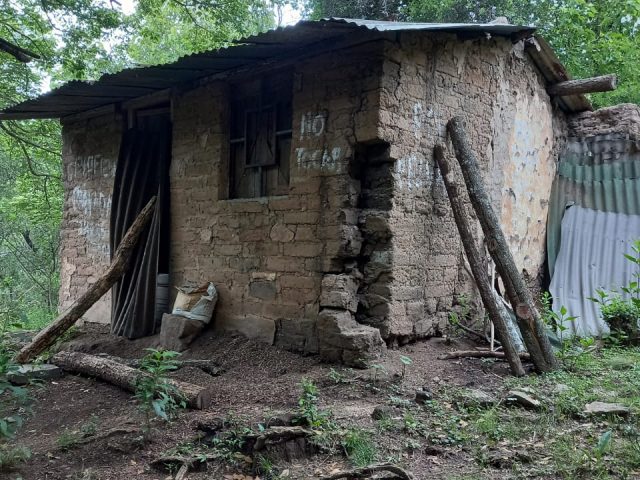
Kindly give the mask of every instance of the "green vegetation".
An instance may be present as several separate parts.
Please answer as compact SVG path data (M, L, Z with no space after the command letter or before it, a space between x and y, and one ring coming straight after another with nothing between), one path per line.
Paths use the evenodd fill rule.
M351 429L343 436L342 445L347 456L356 467L363 467L368 465L374 463L377 453L377 449L371 434L363 429Z
M506 469L516 478L601 479L636 479L640 468L640 398L637 393L640 388L640 348L606 348L599 350L594 349L576 358L571 370L559 371L541 376L509 377L497 393L498 398L506 398L507 391L517 389L527 391L542 402L543 407L535 412L498 401L495 405L483 407L469 398L465 389L443 386L434 393L435 400L428 401L423 406L395 397L389 397L389 402L399 413L399 421L386 416L377 421L376 444L385 444L384 438L389 438L387 450L378 452L382 456L395 454L392 449L401 434L411 437L403 443L404 450L413 451L421 444L454 449L460 447L474 454L475 468L471 475L451 478L494 478L495 468ZM620 403L632 409L628 418L611 415L592 418L583 412L586 405L595 401Z
M132 3L133 11L124 11L120 3L107 0L68 0L60 1L19 0L0 4L0 37L35 54L30 63L0 51L0 108L12 105L71 79L94 79L106 72L114 72L126 67L172 61L183 55L224 45L236 38L272 27L274 23L273 6L283 3L279 0L227 0L223 3L212 0L165 1L161 0L138 0ZM0 329L40 329L55 317L58 305L60 232L63 199L60 124L52 120L4 121L0 124Z
M172 420L180 409L186 408L186 402L177 388L168 381L167 374L179 367L175 359L179 356L179 352L151 349L146 349L149 353L141 360L140 369L148 375L140 376L136 383L135 397L144 416L143 432L147 438L151 431L151 422L154 417L167 421Z
M620 288L621 292L598 289L595 296L589 299L598 304L603 319L610 329L609 341L616 345L637 344L640 337L638 323L640 319L640 240L636 240L632 246L632 253L623 255L627 260L634 264L635 270L629 283Z
M86 438L94 436L97 432L98 426L98 417L94 413L89 420L77 429L66 429L60 434L56 440L56 443L59 448L63 450L68 450L79 446Z
M306 0L305 4L308 12L313 18L333 16L390 20L401 20L435 22L458 22L475 23L488 22L502 16L514 24L537 26L540 32L550 43L568 69L576 79L611 73L616 73L620 79L617 91L590 95L596 108L625 102L640 103L640 72L636 67L640 59L640 38L637 26L640 19L640 2L624 0L600 1L572 0L527 0L518 2L511 0L443 0L407 0L374 0L368 3L357 0L342 1L334 0Z
M13 385L8 381L7 376L18 369L18 365L13 362L12 358L14 353L7 340L6 333L0 331L0 470L13 468L19 463L30 458L30 449L14 443L16 434L21 427L30 410L31 399L27 387Z

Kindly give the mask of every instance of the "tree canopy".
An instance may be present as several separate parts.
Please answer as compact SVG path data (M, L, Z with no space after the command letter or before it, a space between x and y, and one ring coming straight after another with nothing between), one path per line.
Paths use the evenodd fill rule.
M372 19L435 22L460 22L479 23L492 21L498 17L506 17L512 24L531 25L538 27L539 31L551 44L565 65L576 79L611 73L617 73L619 86L615 92L591 95L594 106L599 107L625 102L640 103L640 71L636 67L640 58L640 38L638 30L640 23L640 0L525 0L516 2L512 0L388 0L350 0L346 1L322 0L307 0L306 7L310 15L315 18L334 16L368 18Z
M44 89L71 79L93 79L106 72L114 72L128 66L168 62L186 54L223 45L238 37L271 27L274 21L273 1L263 0L136 0L132 12L125 12L118 0L17 0L0 2L0 108L39 94ZM59 229L62 217L63 188L60 155L60 127L56 121L0 122L0 329L16 321L27 326L38 326L50 319L57 310Z

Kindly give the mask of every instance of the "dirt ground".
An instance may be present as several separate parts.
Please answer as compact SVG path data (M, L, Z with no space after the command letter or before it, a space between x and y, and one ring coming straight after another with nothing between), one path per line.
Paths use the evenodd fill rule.
M194 438L197 425L217 417L235 417L244 424L255 428L268 417L278 413L295 411L301 394L300 382L303 377L311 380L318 386L321 409L331 412L337 424L380 432L371 416L375 407L393 402L414 403L416 388L428 387L435 397L451 386L479 388L488 391L499 389L508 371L505 363L474 360L439 360L439 356L447 351L469 347L459 340L453 344L439 338L407 345L397 350L389 350L377 369L379 376L373 384L374 370L352 370L322 363L315 357L305 357L238 336L216 336L212 331L199 338L181 359L211 359L225 371L216 378L190 366L176 372L178 378L212 388L213 403L204 411L183 411L173 423L158 423L149 443L141 447L134 434L125 433L140 426L141 416L131 395L114 386L92 379L67 374L60 379L33 389L33 410L15 442L31 448L32 458L17 470L3 475L8 479L41 480L84 479L118 480L174 478L167 473L151 468L150 463L163 453ZM437 478L457 478L475 469L471 453L458 446L431 448L423 442L411 441L403 432L391 431L376 436L380 461L390 460L401 464L418 479ZM65 348L94 353L103 353L137 359L153 341L129 341L109 336L103 327L86 326ZM349 465L344 455L318 453L304 458L274 465L283 478L313 479ZM245 467L213 462L201 471L189 473L187 479L252 479ZM66 432L82 430L88 424L93 425L95 439L65 449L60 446L60 437ZM414 362L406 368L405 378L400 378L403 354ZM482 478L504 478L498 470ZM121 428L112 435L100 434Z

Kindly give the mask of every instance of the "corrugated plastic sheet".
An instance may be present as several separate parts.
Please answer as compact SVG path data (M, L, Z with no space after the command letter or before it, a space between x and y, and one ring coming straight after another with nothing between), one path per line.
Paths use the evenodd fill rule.
M487 34L517 39L533 35L534 27L503 24L457 24L389 22L352 19L331 18L317 21L302 21L295 25L276 29L240 40L225 48L197 53L183 57L172 63L124 70L117 73L104 75L96 82L73 81L35 99L29 100L0 111L0 119L58 118L118 103L172 87L188 84L203 78L226 74L244 68L249 68L261 62L287 58L317 50L328 51L351 34L359 32L370 32L372 39L387 32L414 31L446 32L473 35ZM527 50L549 83L556 83L571 78L544 39L536 37ZM569 111L581 111L591 109L590 104L582 94L560 98L561 105Z
M608 290L616 289L632 280L634 271L634 264L626 259L623 254L631 252L631 242L640 237L640 216L598 211L578 206L567 208L561 227L562 237L554 274L550 286L550 292L554 300L554 310L559 313L561 307L565 306L570 315L579 317L567 325L573 333L579 336L598 336L608 331L606 324L601 320L597 304L587 299L596 295L596 289L602 288Z
M549 270L552 277L555 275L556 261L561 245L561 225L567 207L574 205L603 212L620 213L630 215L640 215L640 150L636 141L627 135L617 134L570 140L559 164L558 173L554 181L551 194L547 227L547 254Z

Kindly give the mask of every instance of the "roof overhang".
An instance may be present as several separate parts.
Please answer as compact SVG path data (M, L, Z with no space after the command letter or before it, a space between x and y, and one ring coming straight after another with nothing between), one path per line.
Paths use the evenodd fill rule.
M117 73L103 75L98 81L72 81L34 99L28 100L0 111L0 120L63 118L85 112L96 111L173 88L185 88L207 78L223 78L235 72L246 70L255 71L256 67L303 56L310 56L326 51L389 36L390 32L423 31L454 33L467 36L488 35L508 37L514 41L532 37L535 28L502 24L447 24L390 22L331 18L318 21L302 21L292 26L275 29L237 41L225 48L188 55L168 64L126 69ZM570 79L568 74L546 42L537 37L533 44L529 41L528 52L549 83ZM586 97L581 95L562 99L561 106L570 111L580 111L592 109Z

